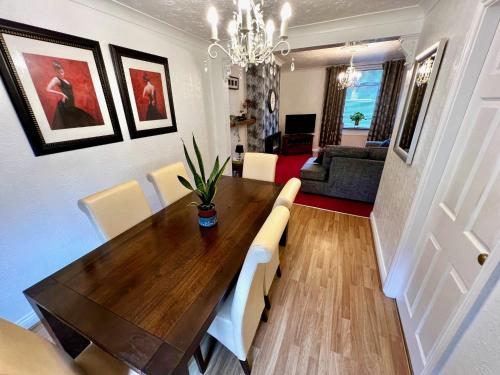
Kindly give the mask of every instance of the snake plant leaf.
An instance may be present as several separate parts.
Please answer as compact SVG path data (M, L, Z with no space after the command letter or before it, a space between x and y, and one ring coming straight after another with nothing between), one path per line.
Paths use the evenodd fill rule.
M230 158L231 157L228 157L222 167L223 168L218 169L218 170L212 182L209 187L209 196L210 194L211 198L212 201L216 194L216 188L219 181L221 177Z
M196 190L192 187L190 182L182 176L180 176L178 175L177 177L181 184L185 187L190 190L194 191Z
M219 157L217 156L214 164L213 169L209 177L207 184L209 186L212 184L219 170Z
M190 157L186 147L184 143L184 141L182 141L183 145L184 153L190 169L193 175L197 189L202 189L205 187L205 183L197 172L195 167Z
M193 135L192 139L193 141L193 145L197 159L200 170L200 173L202 181L205 183L206 179L205 178L205 174L203 162L201 154L198 146L195 139L194 134Z

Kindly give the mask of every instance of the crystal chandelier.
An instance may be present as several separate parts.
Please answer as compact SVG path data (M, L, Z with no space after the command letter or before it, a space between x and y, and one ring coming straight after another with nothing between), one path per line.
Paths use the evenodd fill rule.
M246 68L251 64L258 65L264 63L275 63L274 52L279 47L283 47L280 54L287 55L290 51L290 46L288 42L288 22L291 16L291 8L289 3L284 3L281 10L281 24L279 40L273 46L273 35L275 31L275 27L274 22L270 19L264 24L263 5L263 0L256 4L253 0L239 0L237 10L233 12L233 19L229 22L227 31L230 37L226 48L219 43L217 26L219 19L215 7L210 7L207 18L211 25L211 36L210 40L212 43L208 48L208 53L211 58L217 58L217 52L216 47L223 51L231 60L232 63Z
M431 75L434 62L434 57L429 57L418 67L416 75L416 85L419 87L427 83L430 78Z
M359 86L359 80L361 77L361 72L356 70L353 65L353 56L351 56L350 65L345 72L340 72L337 78L338 80L338 89L343 90L351 87L355 87Z

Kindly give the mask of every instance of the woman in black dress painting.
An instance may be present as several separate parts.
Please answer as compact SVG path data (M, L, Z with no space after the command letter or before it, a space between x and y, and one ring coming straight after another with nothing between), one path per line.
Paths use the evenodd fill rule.
M85 111L75 106L74 95L72 86L70 82L64 78L64 69L61 63L57 61L53 61L52 64L56 74L49 83L46 90L50 93L57 95L60 99L57 105L52 123L50 125L52 130L72 128L98 125L96 120L89 114Z
M146 84L143 90L143 98L147 98L149 102L148 107L146 114L146 121L163 119L164 117L160 112L157 107L156 91L155 86L151 83L150 78L147 73L144 72L143 79Z

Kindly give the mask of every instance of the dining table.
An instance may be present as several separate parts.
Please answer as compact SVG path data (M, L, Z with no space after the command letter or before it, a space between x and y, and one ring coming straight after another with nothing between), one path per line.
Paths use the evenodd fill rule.
M92 343L140 373L153 375L188 374L188 361L194 355L216 314L218 308L234 285L250 245L271 211L281 188L276 183L223 176L219 183L214 201L218 216L218 223L212 228L199 227L196 207L189 204L198 200L194 192L189 194L112 239L24 291L25 296L56 344L74 358Z

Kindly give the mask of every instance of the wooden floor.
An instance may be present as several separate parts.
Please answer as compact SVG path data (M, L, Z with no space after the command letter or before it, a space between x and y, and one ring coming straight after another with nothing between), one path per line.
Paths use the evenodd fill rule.
M368 219L297 205L293 206L289 227L287 248L281 248L282 279L276 278L271 289L271 309L268 323L261 323L249 356L253 375L288 374L319 374L363 374L404 375L410 373L395 302L382 294L370 226ZM204 346L210 361L206 374L243 374L238 361L227 349L218 344L210 347L207 340ZM190 367L190 373L197 373L194 363Z

